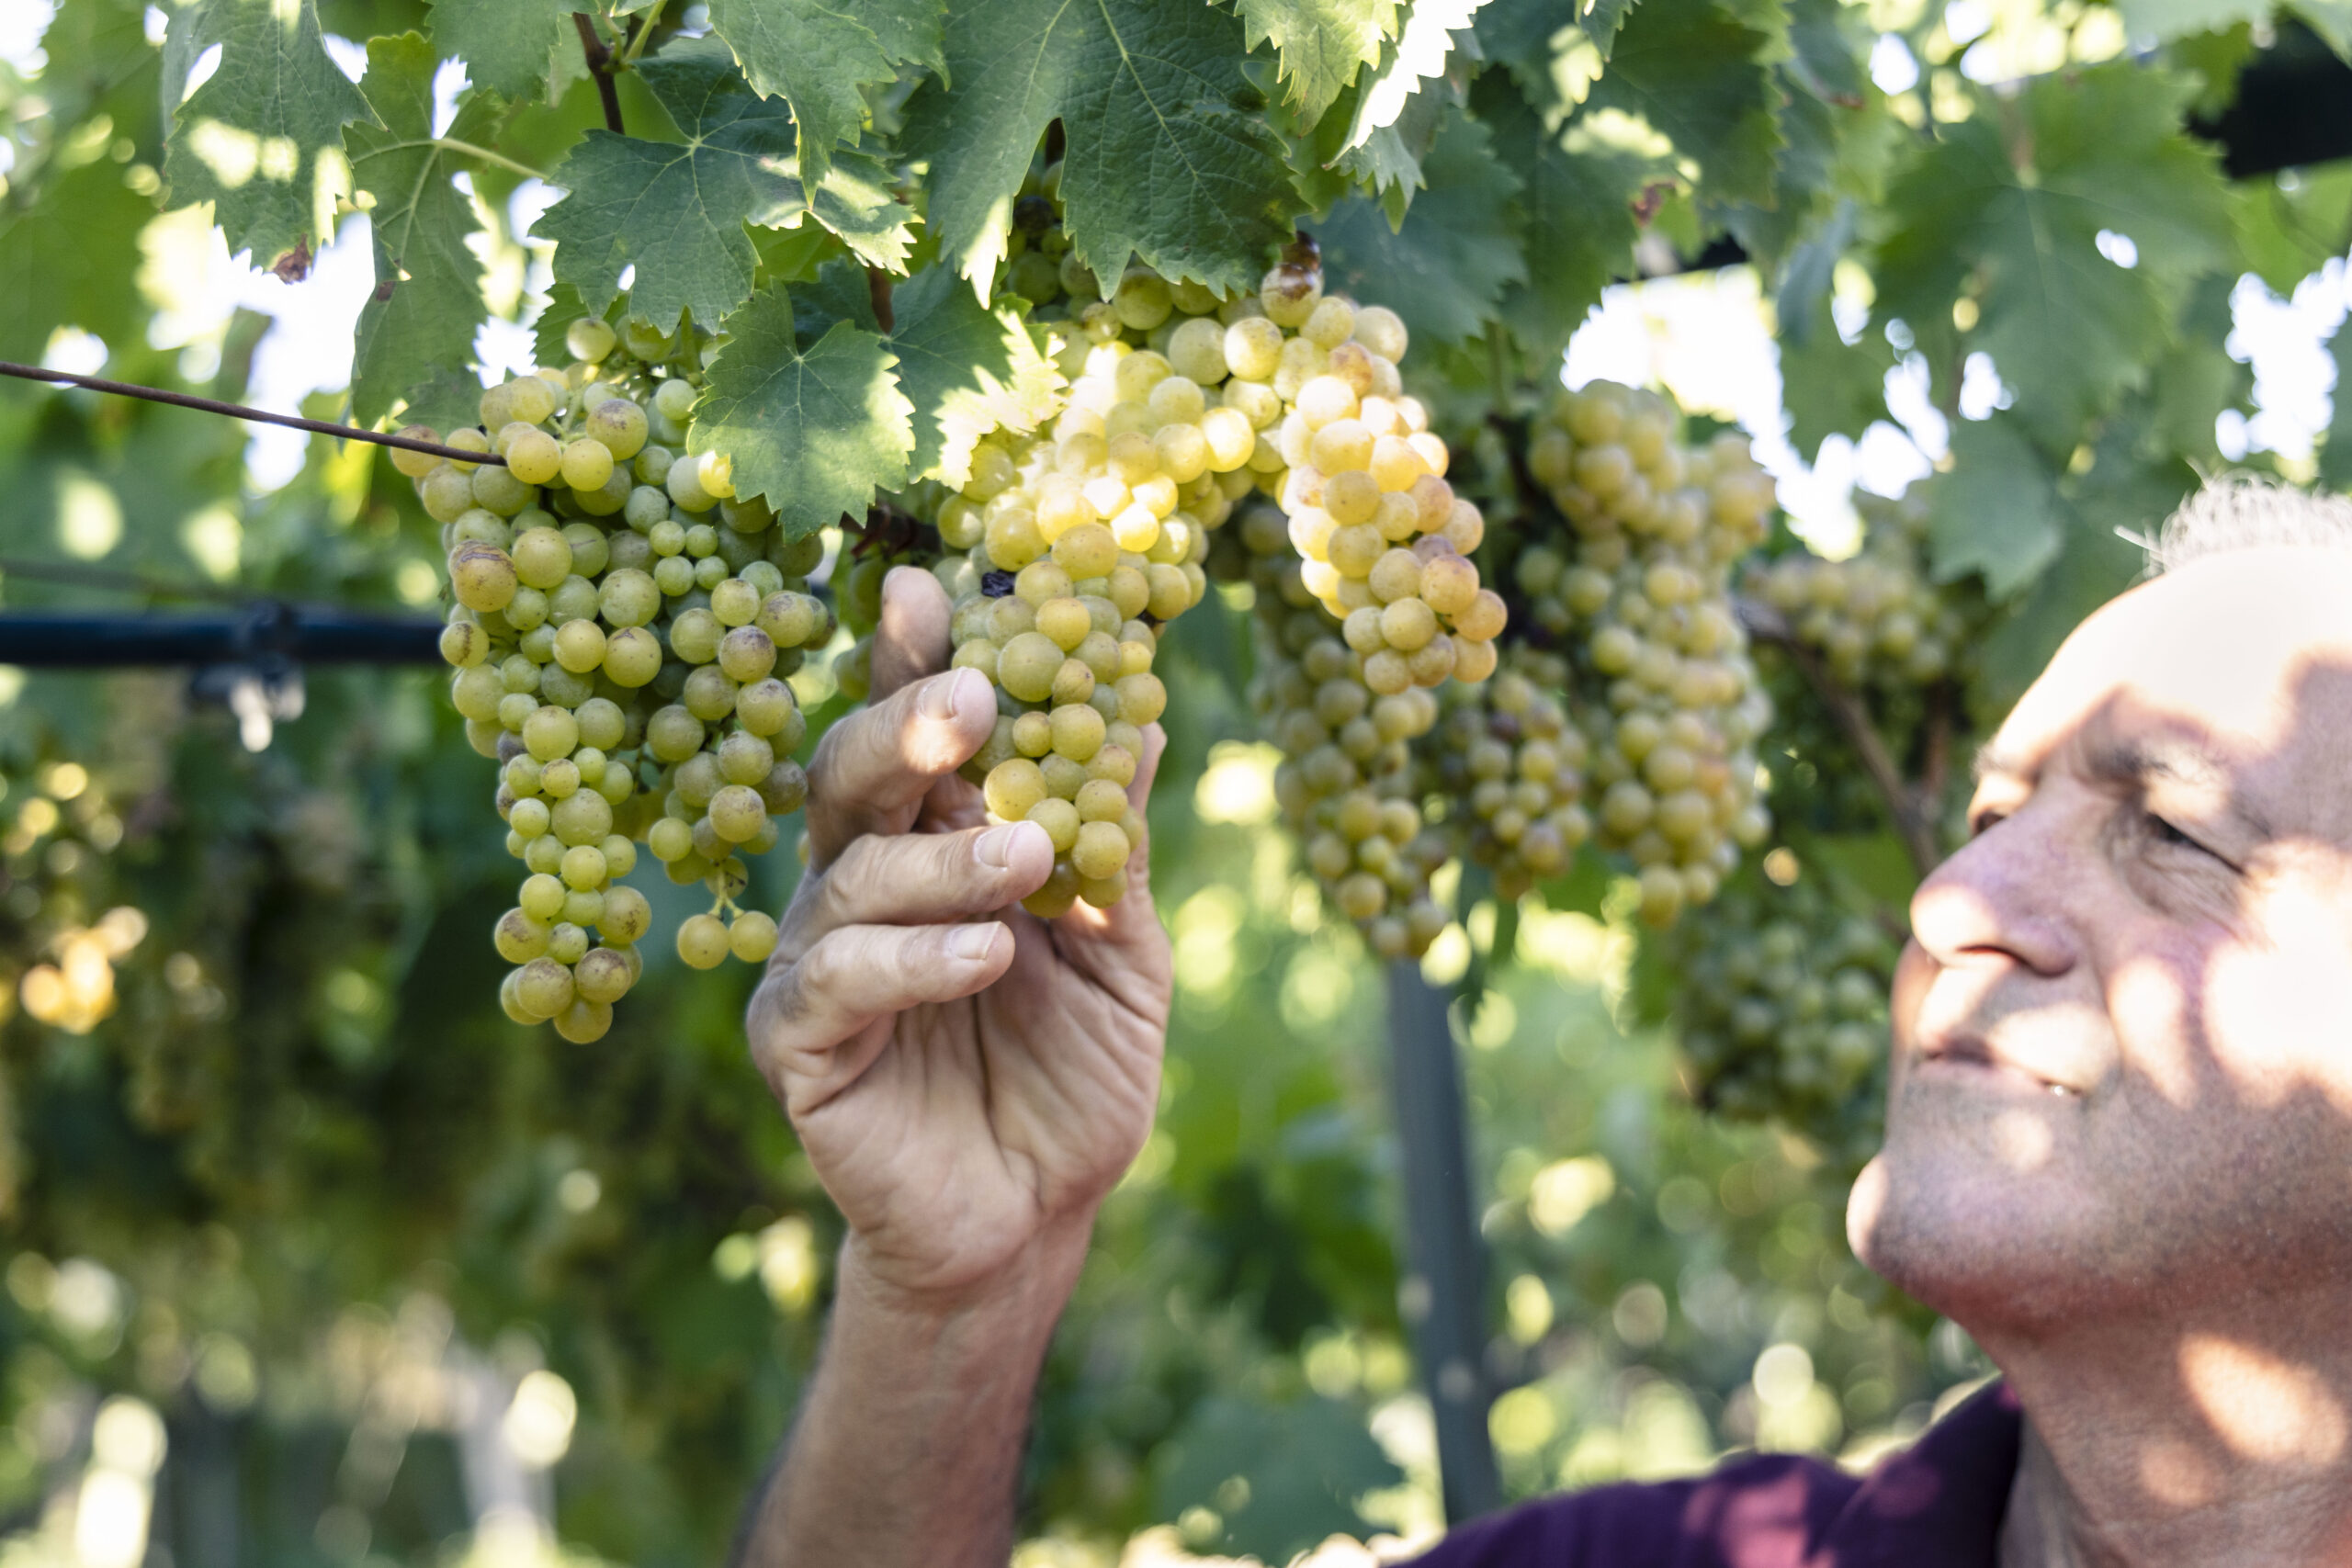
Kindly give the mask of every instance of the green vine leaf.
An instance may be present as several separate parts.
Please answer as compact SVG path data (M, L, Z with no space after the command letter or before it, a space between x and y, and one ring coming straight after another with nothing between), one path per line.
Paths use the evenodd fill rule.
M1634 275L1634 248L1641 234L1633 206L1654 170L1649 161L1593 141L1576 128L1547 131L1536 108L1498 73L1491 84L1482 79L1473 103L1493 133L1504 164L1521 175L1524 186L1516 203L1522 220L1524 253L1536 261L1525 277L1507 291L1499 310L1531 359L1548 359L1562 350L1612 280Z
M568 66L581 47L572 14L579 7L571 0L434 0L431 20L432 39L440 54L462 58L473 85L486 88L514 103L526 102L548 91L560 53Z
M0 316L0 357L24 362L39 362L55 328L76 325L114 344L135 340L144 312L135 279L140 262L141 231L155 216L152 201L127 186L121 167L100 158L63 172L51 169L37 186L12 191L13 201L0 202L0 294L12 303Z
M1712 0L1645 0L1625 17L1608 57L1608 67L1592 85L1581 116L1589 121L1600 110L1616 110L1670 140L1675 150L1699 165L1701 193L1707 200L1770 203L1773 195L1774 156L1783 143L1776 115L1781 97L1768 62L1787 46L1768 26Z
M730 339L713 360L689 438L689 451L728 453L737 495L763 497L775 511L788 538L799 538L869 507L877 490L899 488L908 478L908 455L913 446L912 407L891 373L899 359L882 337L848 321L837 321L804 353L796 337L791 302L783 288L771 287L726 321Z
M899 356L898 381L912 405L913 444L909 471L959 485L969 478L969 459L974 444L991 430L1032 431L1057 411L1065 377L1043 353L1022 318L1011 309L983 307L948 267L934 265L893 291L894 328L888 346Z
M1896 180L1886 200L1891 223L1876 265L1881 312L1926 326L1946 321L1963 288L1974 293L1980 317L1959 348L1984 350L2017 393L2017 414L2054 453L2072 450L2077 432L2175 340L2178 312L2193 277L2230 258L2231 203L2214 154L2182 133L2181 111L2194 89L2184 78L2123 62L2031 82L2018 97L1951 127ZM2101 231L2129 238L2137 254L2128 268L2100 251ZM1955 375L1957 364L1937 367L1939 379Z
M481 263L467 242L479 230L471 202L450 183L462 161L434 141L435 49L418 33L371 39L363 90L381 124L353 127L345 134L356 187L372 197L371 231L377 285L356 325L352 387L354 417L371 426L412 389L442 372L466 368L484 310ZM466 98L447 133L454 140L480 143L496 123L500 108L494 97L478 91Z
M1272 250L1289 239L1299 203L1283 164L1282 145L1260 111L1263 98L1243 73L1243 28L1238 17L1203 5L1148 0L978 0L951 15L945 36L946 85L927 85L909 105L908 153L930 163L930 221L962 272L985 293L1006 250L1013 201L1048 123L1060 118L1068 136L1061 190L1074 250L1099 276L1116 279L1132 253L1170 277L1231 290L1255 286Z
M1248 48L1271 41L1278 52L1280 79L1288 89L1288 101L1302 120L1312 121L1319 118L1354 80L1362 68L1377 63L1384 41L1396 37L1398 0L1238 0Z
M2006 599L2034 580L2061 547L2065 510L2045 462L2028 437L2007 418L1997 415L1983 422L1955 421L1951 434L1951 470L1935 479L1930 495L1930 537L1936 579L1947 582L1974 571L1981 574L1993 599Z
M310 255L332 236L336 198L347 193L349 172L343 154L343 127L349 122L377 123L367 100L327 54L314 0L204 0L174 20L178 32L174 52L189 62L215 43L222 47L218 70L176 109L162 171L174 207L210 201L232 253L244 251L292 279L307 275Z
M1528 282L1529 271L1513 208L1522 182L1496 157L1488 128L1456 109L1449 110L1424 165L1430 182L1399 227L1393 229L1377 203L1357 197L1341 202L1317 232L1324 246L1326 271L1335 289L1396 310L1415 337L1453 345L1479 334L1510 287Z
M584 308L601 314L622 291L622 276L636 268L629 308L667 333L685 311L706 324L718 321L752 296L758 255L743 226L790 227L813 215L873 265L901 266L910 238L907 209L894 201L878 162L860 153L838 158L811 204L795 157L796 136L787 107L753 95L722 46L712 40L687 40L639 63L639 74L686 138L682 143L650 141L592 129L550 177L570 193L543 214L535 231L556 243L555 276L576 288Z
M892 81L902 62L945 69L941 42L945 0L860 0L846 6L836 0L711 0L711 30L729 47L755 93L786 100L798 127L800 154L806 177L822 182L837 144L856 140L869 109L864 88Z

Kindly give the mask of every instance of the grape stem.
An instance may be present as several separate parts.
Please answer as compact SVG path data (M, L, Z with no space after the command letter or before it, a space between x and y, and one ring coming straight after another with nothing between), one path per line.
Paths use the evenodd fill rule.
M1941 860L1928 817L1924 790L1916 791L1906 784L1883 742L1857 697L1833 677L1812 649L1796 637L1785 618L1772 606L1743 594L1734 598L1738 619L1755 639L1778 647L1797 668L1856 753L1887 808L1896 834L1922 880Z
M659 22L667 0L655 0L655 4L644 15L637 25L621 57L621 63L625 66L631 64L637 60Z
M400 434L377 432L348 425L274 412L203 397L0 360L0 376L74 386L107 394L125 396L206 412L251 422L270 423L343 438L430 454L458 462L505 466L505 458L494 453L464 449Z
M582 43L583 57L588 70L597 85L606 128L616 135L626 135L614 74L614 58L589 13L575 10L573 17Z

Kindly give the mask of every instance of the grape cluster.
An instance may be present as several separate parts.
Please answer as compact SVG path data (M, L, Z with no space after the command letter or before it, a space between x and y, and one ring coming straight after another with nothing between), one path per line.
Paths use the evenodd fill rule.
M1160 628L1204 597L1208 541L1257 477L1246 466L1260 444L1252 418L1211 394L1226 378L1220 301L1199 285L1172 284L1140 265L1129 270L1110 299L1086 306L1061 350L1060 366L1072 378L1063 411L1046 435L984 438L974 450L968 481L938 509L938 531L951 556L936 569L954 600L954 665L979 670L995 684L1001 714L994 733L967 768L998 820L1036 820L1050 835L1057 856L1052 876L1026 906L1050 919L1080 899L1102 908L1125 896L1128 859L1142 840L1143 821L1125 796L1142 753L1142 730L1164 712L1168 694L1153 668Z
M1858 492L1854 500L1866 525L1861 551L1848 559L1832 561L1800 549L1758 565L1748 576L1747 590L1786 618L1792 637L1819 652L1828 671L1850 689L1912 692L1951 673L1954 657L1982 619L1978 598L1958 585L1938 585L1928 576L1926 558L1928 511L1917 498L1893 500Z
M1444 929L1449 917L1429 892L1429 879L1453 852L1445 840L1424 826L1410 742L1429 732L1440 714L1437 696L1422 686L1375 694L1365 680L1366 658L1345 644L1340 626L1307 590L1282 514L1272 505L1255 502L1243 509L1235 529L1254 592L1252 620L1258 668L1250 695L1264 733L1284 754L1274 779L1277 802L1327 899L1359 925L1374 951L1386 957L1419 956Z
M1887 1055L1886 1000L1894 965L1894 943L1868 919L1843 912L1813 877L1799 876L1787 886L1745 873L1734 878L1713 907L1665 937L1663 956L1677 979L1675 993L1680 1041L1702 1103L1734 1119L1778 1118L1831 1150L1860 1156L1876 1145L1872 1120L1883 1100L1874 1089Z
M777 939L773 919L732 904L748 877L741 856L774 846L776 817L799 809L807 780L793 758L807 727L786 677L832 634L831 612L804 590L821 544L785 538L763 502L735 496L724 454L684 455L707 335L684 322L673 335L584 318L569 327L570 367L522 376L481 394L481 426L451 432L446 445L503 457L505 465L464 463L401 450L393 458L442 528L455 604L440 640L470 743L503 764L496 807L508 827L508 850L528 867L516 904L499 919L493 942L513 968L501 989L506 1012L519 1022L551 1021L567 1040L598 1039L643 966L637 946L652 921L645 896L624 883L644 842L677 884L707 883L714 909L681 922L676 948L690 965L765 959Z
M1500 897L1516 900L1540 879L1563 874L1593 829L1581 802L1589 746L1561 699L1567 674L1565 660L1524 648L1510 650L1498 675L1480 686L1451 688L1441 721L1417 749L1428 791L1448 801L1447 835L1465 858L1492 869Z
M1513 579L1532 621L1566 657L1575 688L1599 696L1582 711L1596 843L1628 855L1638 869L1643 919L1659 926L1713 897L1744 846L1761 842L1770 823L1758 795L1755 743L1771 716L1732 605L1731 567L1763 537L1773 488L1736 433L1725 432L1696 450L1680 443L1676 410L1658 395L1600 381L1558 398L1529 433L1525 468L1568 524L1566 536L1530 542L1517 556Z

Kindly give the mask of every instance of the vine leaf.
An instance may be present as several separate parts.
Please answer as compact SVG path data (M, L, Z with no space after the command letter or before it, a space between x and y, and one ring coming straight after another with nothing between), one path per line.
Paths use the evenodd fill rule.
M1930 497L1930 541L1937 581L1950 581L1974 570L1982 574L1988 592L1996 600L2006 599L2038 576L2061 547L2064 507L2047 466L2028 437L2007 419L1997 415L1983 422L1956 422L1951 435L1951 471L1936 479Z
M1288 101L1303 122L1318 119L1365 66L1377 63L1384 41L1396 37L1398 0L1239 0L1238 8L1250 49L1270 40L1277 50L1280 79L1288 89Z
M555 276L574 287L585 310L601 314L621 292L623 275L636 269L629 307L666 333L685 314L713 324L751 297L758 257L744 224L790 228L812 214L871 265L899 267L910 243L907 210L889 197L888 172L865 153L840 156L810 202L795 157L796 136L787 107L759 98L740 75L723 45L690 39L639 63L638 72L686 138L684 142L658 142L592 129L550 178L569 192L541 216L535 232L556 243Z
M944 0L713 0L709 7L711 30L729 47L755 93L786 100L797 126L804 173L821 183L839 142L855 141L868 110L864 88L893 80L901 62L945 69L942 47Z
M1711 201L1771 203L1775 154L1783 142L1776 117L1781 96L1767 62L1786 45L1767 22L1754 19L1707 0L1645 0L1624 17L1608 56L1608 67L1592 85L1582 113L1589 121L1602 110L1615 110L1670 139L1676 151L1700 165L1702 195Z
M1649 160L1596 142L1575 125L1547 133L1539 112L1500 73L1481 81L1476 105L1483 123L1492 127L1506 166L1520 172L1524 185L1517 204L1522 219L1524 253L1535 261L1525 278L1507 292L1499 311L1532 359L1547 358L1562 349L1612 280L1636 275L1633 253L1640 233L1633 205L1654 171Z
M117 344L134 338L144 314L135 276L140 265L141 231L156 217L152 201L127 186L121 167L103 157L63 171L52 168L34 187L17 187L18 201L0 202L0 295L11 302L0 315L0 357L21 361L40 361L56 327L74 325Z
M893 291L894 326L888 346L899 356L899 383L913 407L913 446L909 470L917 477L934 476L958 486L969 478L969 459L975 442L993 429L1030 432L1056 411L1065 378L1052 360L1044 355L1022 318L1010 309L983 307L947 267L934 265Z
M310 254L332 234L336 198L347 189L348 171L342 152L343 127L350 122L376 123L368 101L326 52L314 0L204 0L175 18L174 57L190 62L215 43L222 48L218 68L173 116L163 174L175 207L210 201L232 253L244 251L294 280L307 274Z
M575 0L433 0L431 22L432 39L439 53L463 58L470 82L518 104L541 95L554 75L559 53L569 62L581 48L571 15L578 7Z
M1486 0L1415 0L1402 29L1392 44L1383 48L1378 67L1364 80L1345 145L1350 152L1364 146L1377 131L1396 124L1410 100L1419 94L1424 81L1443 76L1455 31L1468 29Z
M1802 455L1817 456L1821 443L1834 434L1857 439L1872 422L1885 418L1884 378L1895 361L1883 333L1864 332L1855 344L1844 343L1834 319L1832 299L1836 265L1854 241L1859 214L1855 203L1843 202L1818 233L1791 253L1776 300L1776 342L1783 387L1783 403L1792 417L1790 438Z
M2055 453L2073 449L2078 430L2120 390L2135 383L2177 335L2177 318L2194 276L2229 259L2230 199L2214 153L2189 141L2179 127L2193 85L2183 78L2127 62L2032 81L2016 101L1953 126L1896 180L1886 200L1894 222L1877 254L1881 310L1919 324L1941 321L1963 288L1974 289L1980 319L1961 347L1986 351L2017 395L2017 414ZM2137 254L2128 268L2100 250L2102 231L2128 238Z
M362 89L382 127L353 126L345 134L355 186L374 198L370 213L376 289L360 312L356 333L352 386L354 418L371 426L406 393L438 372L465 369L484 310L481 263L467 242L479 230L471 202L450 183L458 163L433 139L435 46L413 32L370 39ZM490 93L469 94L447 133L457 140L480 142L497 120L500 106Z
M796 336L791 303L782 287L763 290L726 323L731 338L712 363L688 441L691 452L723 451L731 457L736 494L765 498L789 539L802 537L870 505L876 490L904 485L914 438L910 405L891 372L899 358L880 336L848 321L836 321L804 353Z
M1529 269L1512 209L1522 182L1494 155L1492 131L1457 108L1449 110L1424 164L1429 186L1395 230L1375 202L1357 196L1340 203L1317 232L1324 247L1326 270L1335 286L1365 302L1385 305L1397 312L1415 337L1454 345L1478 334L1510 287L1528 282Z
M1098 276L1115 280L1134 253L1170 278L1237 290L1256 286L1272 250L1290 238L1299 202L1283 164L1283 147L1261 112L1264 98L1246 77L1242 22L1206 5L1148 0L976 0L951 14L945 34L946 85L928 85L909 103L906 152L930 164L930 219L946 251L985 296L1007 247L1013 202L1047 125L1058 117L1068 133L1061 192L1073 248Z

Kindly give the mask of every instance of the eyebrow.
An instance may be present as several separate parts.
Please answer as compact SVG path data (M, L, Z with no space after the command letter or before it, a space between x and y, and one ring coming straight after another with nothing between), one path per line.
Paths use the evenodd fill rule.
M2220 798L2224 813L2247 835L2263 842L2277 837L2271 822L2233 786L2231 769L2218 754L2194 741L2176 739L2154 741L2114 740L2097 742L2087 749L2086 770L2094 780L2113 787L2138 788L2157 778L2214 792ZM1977 750L1972 764L1973 778L1978 783L1994 774L2030 779L2034 770L1989 743Z

